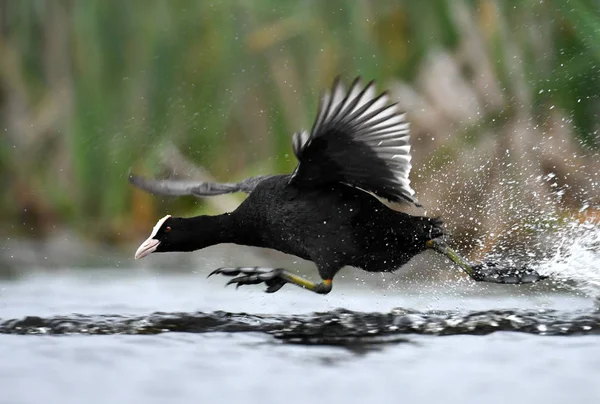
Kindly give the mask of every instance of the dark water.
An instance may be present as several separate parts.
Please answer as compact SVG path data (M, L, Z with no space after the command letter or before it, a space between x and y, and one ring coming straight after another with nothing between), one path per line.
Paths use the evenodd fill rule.
M238 402L279 403L334 402L357 403L372 402L531 403L600 402L600 315L592 298L547 284L520 286L475 284L455 275L442 282L399 282L389 277L382 281L363 280L360 273L349 272L329 296L318 296L290 286L273 295L263 294L260 287L223 288L226 279L206 278L204 274L159 275L151 271L137 270L129 272L105 271L57 271L53 273L22 273L20 279L0 282L0 385L0 403L107 403Z

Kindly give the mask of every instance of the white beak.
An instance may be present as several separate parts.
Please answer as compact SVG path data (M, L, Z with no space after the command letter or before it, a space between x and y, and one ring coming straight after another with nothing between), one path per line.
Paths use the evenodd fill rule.
M149 238L140 245L135 254L135 259L140 259L146 256L155 251L158 246L160 243L160 241L152 238Z
M146 256L155 251L159 244L160 244L160 240L154 239L156 235L165 221L171 217L171 215L167 215L160 219L155 225L149 238L140 245L135 254L135 259L140 259Z

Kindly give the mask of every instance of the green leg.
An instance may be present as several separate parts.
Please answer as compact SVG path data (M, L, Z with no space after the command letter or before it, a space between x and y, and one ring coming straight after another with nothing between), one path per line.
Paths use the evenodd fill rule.
M314 283L303 278L283 270L281 277L288 282L317 293L321 294L325 294L329 293L332 289L332 279L325 279L318 283Z
M453 250L449 247L442 241L438 239L434 239L426 242L426 247L432 249L448 258L460 267L468 275L472 278L474 278L474 271L472 267Z

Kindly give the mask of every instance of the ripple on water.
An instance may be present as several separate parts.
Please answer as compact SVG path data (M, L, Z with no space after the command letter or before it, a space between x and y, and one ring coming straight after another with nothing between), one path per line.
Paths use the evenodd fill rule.
M350 311L341 309L327 312L302 315L257 315L218 311L209 313L159 312L144 316L102 315L77 315L46 317L30 316L18 319L0 320L0 334L34 334L51 335L74 334L104 335L109 334L158 334L168 332L202 333L217 332L231 333L244 332L260 332L268 334L279 340L293 343L317 345L350 345L354 343L385 343L406 341L402 336L414 334L442 336L447 335L484 335L500 331L525 333L539 335L579 335L600 334L600 311L593 310L569 312L554 310L499 310L460 312L454 311L417 311L398 308L387 313L370 313Z

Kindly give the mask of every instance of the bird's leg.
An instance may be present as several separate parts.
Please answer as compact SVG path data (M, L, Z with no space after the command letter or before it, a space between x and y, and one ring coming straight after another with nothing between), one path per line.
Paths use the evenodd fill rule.
M430 248L447 257L461 268L470 277L477 281L510 284L533 283L548 277L541 275L534 270L526 267L516 268L512 267L503 268L494 263L477 264L473 265L468 263L453 250L441 239L434 239L426 242L426 247Z
M440 239L433 239L426 242L426 247L430 248L439 253L440 253L448 258L460 267L468 275L472 278L474 278L474 272L472 267L444 242Z
M231 267L229 268L219 268L209 274L209 277L215 274L219 274L234 277L225 285L235 284L237 288L241 285L247 285L264 283L268 286L265 292L269 293L273 293L277 291L287 283L291 283L308 290L321 294L326 294L330 292L332 288L332 279L325 279L318 283L314 283L299 276L293 274L281 268L245 267Z

